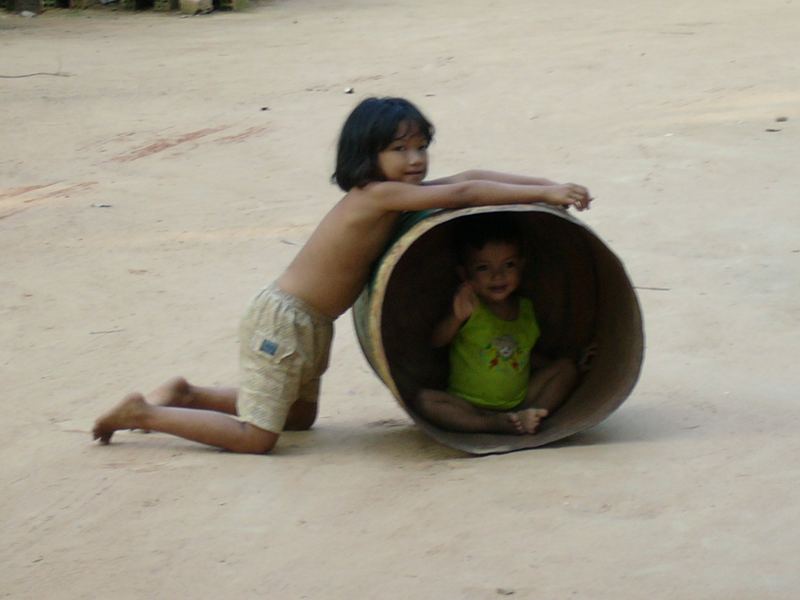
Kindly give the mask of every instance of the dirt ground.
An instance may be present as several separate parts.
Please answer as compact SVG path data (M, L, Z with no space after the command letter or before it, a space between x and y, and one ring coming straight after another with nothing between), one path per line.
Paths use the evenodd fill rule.
M0 598L368 598L793 599L799 597L800 503L798 376L800 241L797 166L800 162L800 5L797 0L645 2L421 0L401 2L283 0L244 13L203 16L54 11L32 19L0 15L0 75L54 74L0 79L0 360L3 417L0 423ZM628 401L602 425L553 447L476 459L439 445L418 431L369 369L355 341L349 314L340 320L316 429L284 436L272 457L236 456L160 434L120 432L108 448L90 442L93 419L129 390L146 391L176 373L202 383L235 383L237 319L250 296L284 267L340 192L329 182L336 136L346 114L361 97L400 94L417 102L437 126L432 176L478 167L542 175L587 184L598 199L584 219L623 259L641 296L648 350L641 380Z

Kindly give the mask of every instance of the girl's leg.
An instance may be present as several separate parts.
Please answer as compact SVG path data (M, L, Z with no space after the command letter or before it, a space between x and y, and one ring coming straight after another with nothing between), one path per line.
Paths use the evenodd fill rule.
M141 394L135 393L127 396L116 406L97 420L93 432L94 438L108 444L114 432L121 429L143 429L167 433L234 452L262 454L271 451L279 437L277 433L263 430L248 423L241 422L230 416L211 410L193 409L149 404Z
M576 366L571 360L565 358L557 360L534 372L529 384L527 397L522 406L529 408L539 408L547 410L549 415L561 405L575 387L578 381L578 374Z
M231 387L204 387L192 385L184 377L176 377L169 380L145 396L145 400L151 404L164 407L172 407L208 410L233 415L238 415L236 404L238 392L237 388ZM316 419L318 406L317 402L309 402L297 399L290 409L284 430L305 430L310 429Z
M296 431L307 430L311 428L316 419L318 407L318 402L310 402L297 399L290 408L284 428L285 431Z
M176 377L169 380L145 396L147 402L158 406L188 408L214 411L233 415L237 414L236 409L237 389L230 387L203 387L192 385L184 377Z
M501 433L521 434L534 432L538 426L539 420L546 415L545 411L533 409L511 412L498 412L482 410L459 397L437 390L424 389L420 391L418 398L418 407L423 416L435 424L445 429L466 432Z

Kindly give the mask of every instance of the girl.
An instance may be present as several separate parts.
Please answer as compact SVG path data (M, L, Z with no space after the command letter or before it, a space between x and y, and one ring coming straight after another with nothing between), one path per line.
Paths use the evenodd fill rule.
M412 103L400 98L369 98L360 103L347 118L340 135L334 179L346 193L321 221L310 238L278 279L260 291L250 304L240 325L240 388L216 388L195 386L178 376L147 395L131 393L95 422L93 437L107 444L116 430L137 428L163 432L237 452L268 453L275 445L283 429L310 429L316 418L320 378L327 366L335 319L353 304L368 278L370 266L381 253L401 212L476 205L542 202L585 210L591 199L586 189L575 184L557 185L545 179L473 170L451 177L423 183L428 169L428 146L433 136L433 126Z

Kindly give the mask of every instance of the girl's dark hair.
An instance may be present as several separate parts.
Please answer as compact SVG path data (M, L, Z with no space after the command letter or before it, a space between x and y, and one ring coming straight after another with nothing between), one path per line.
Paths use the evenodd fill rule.
M488 242L516 244L522 254L525 248L523 232L518 222L518 213L510 212L497 212L472 215L458 218L455 223L455 237L458 261L460 265L465 265L470 251L480 251Z
M400 124L405 122L417 126L420 134L430 142L434 134L434 128L415 105L403 98L378 98L372 97L364 100L357 105L344 123L338 142L336 168L332 178L345 192L355 187L361 187L373 181L382 181L386 179L378 166L378 153L385 149L394 141Z

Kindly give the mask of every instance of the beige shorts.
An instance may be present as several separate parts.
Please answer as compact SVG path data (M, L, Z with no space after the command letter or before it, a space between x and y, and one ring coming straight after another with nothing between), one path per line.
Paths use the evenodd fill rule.
M241 322L239 337L240 341L240 386L237 401L237 413L243 420L263 429L277 433L282 432L291 405L297 400L317 403L321 376L327 368L333 333L333 320L294 296L283 291L274 283L261 291L250 304Z

